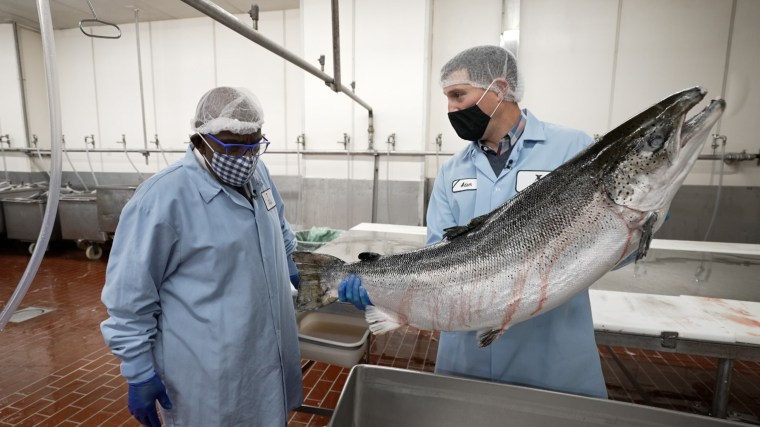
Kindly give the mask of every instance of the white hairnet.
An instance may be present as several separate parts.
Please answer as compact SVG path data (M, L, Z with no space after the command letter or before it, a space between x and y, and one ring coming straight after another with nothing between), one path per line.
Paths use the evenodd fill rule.
M511 52L499 46L477 46L463 51L452 58L442 67L440 75L440 83L443 88L458 84L468 84L475 87L492 90L497 93L501 92L498 86L490 84L497 78L503 78L507 80L509 87L507 93L501 93L502 98L506 101L519 102L523 94L523 81L515 58Z
M196 109L196 112L191 124L192 129L196 132L204 134L216 134L222 131L227 131L242 135L255 133L260 130L264 122L263 110L259 101L249 90L243 88L217 87L206 92L201 98Z

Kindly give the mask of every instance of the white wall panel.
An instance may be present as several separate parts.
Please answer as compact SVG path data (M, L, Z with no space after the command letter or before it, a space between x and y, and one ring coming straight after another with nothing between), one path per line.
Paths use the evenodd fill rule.
M66 141L66 147L77 148L82 148L84 135L94 135L99 148L103 142L98 116L93 51L93 39L82 34L80 30L76 29L63 30L55 32L55 41L57 52L61 108L62 131ZM78 170L89 170L86 159L75 154L71 154L72 161ZM64 171L70 171L71 167L64 156L62 167ZM93 165L97 171L98 166Z
M440 70L445 63L462 50L479 45L498 45L501 32L501 18L502 0L443 1L437 0L432 2L432 39L430 49L429 92L430 96L428 141L426 143L429 150L435 150L435 139L437 134L442 134L442 152L452 152L461 150L467 144L457 136L450 124L447 114L447 102L440 86ZM433 178L438 172L430 169L427 174ZM433 161L430 166L435 166Z
M391 134L395 134L395 151L419 151L425 148L426 115L427 59L427 16L428 10L426 1L409 2L402 0L393 0L381 2L357 2L355 13L356 20L354 69L356 74L357 94L374 109L374 147L381 152L386 152L388 148L387 140ZM355 112L357 120L354 147L360 150L368 147L367 110L356 104ZM391 162L391 176L397 180L420 180L419 164L411 164L399 160ZM405 13L397 13L403 9Z
M519 66L524 77L524 97L519 106L529 109L542 120L580 129L591 135L595 133L604 134L608 127L617 18L619 2L606 0L578 0L571 2L559 2L551 0L530 0L521 3Z
M135 150L145 148L145 141L143 134L142 111L142 101L140 97L140 77L138 73L137 48L135 29L133 24L120 25L122 37L116 40L94 39L96 91L100 122L100 130L102 137L99 146L108 149L124 149L123 145L115 142L121 140L123 134L127 142L127 148ZM141 50L150 47L145 41L148 37L147 24L142 24L140 38ZM145 103L151 105L150 91L144 91L146 96ZM84 143L78 139L76 146L83 149ZM153 133L147 133L148 141L153 140ZM142 52L143 56L150 57L149 52ZM149 77L151 73L143 73L145 77Z
M252 91L258 98L264 110L265 123L262 130L273 143L272 148L283 149L285 136L285 116L283 59L235 32L220 24L214 24L215 32L217 67L217 86L243 87ZM278 45L283 45L283 12L260 12L258 32ZM237 15L239 20L248 24L251 19L246 15Z
M756 23L760 22L760 2L753 0L738 0L737 5L727 79L726 95L727 108L720 122L720 133L727 136L726 151L735 152L746 151L752 153L760 153L760 139L758 135L758 120L760 116L760 26ZM743 162L739 166L728 167L732 173L723 180L730 185L760 186L760 169L755 162Z
M30 134L37 136L39 149L50 149L50 126L47 96L47 85L45 80L42 45L40 34L23 28L18 30L21 46L22 65L25 83L27 112Z
M4 64L0 69L0 92L2 96L2 102L0 102L0 135L9 135L11 148L27 147L26 132L22 106L21 87L16 50L16 43L12 24L0 24L0 64ZM4 143L4 149L9 147Z
M730 30L731 0L640 0L632 1L623 1L620 29L617 72L615 76L614 96L610 127L614 127L645 108L670 94L688 87L699 85L708 90L711 96L720 96L726 57L726 49Z
M610 128L615 127L637 113L670 94L691 86L701 86L709 91L708 97L693 110L704 108L710 98L721 96L730 28L731 0L670 0L666 2L651 0L624 1L621 16L617 72L614 77L615 81ZM699 161L684 182L688 184L708 184L712 165L707 162ZM703 151L708 153L709 141Z
M304 81L306 74L301 68L284 61L282 66L286 77L284 82L285 100L285 135L284 146L292 150L297 149L296 138L304 132ZM299 56L303 57L303 36L301 30L301 14L299 9L284 10L284 44L287 49ZM298 164L295 155L286 156L285 170L272 168L272 173L283 173L289 175L299 175Z
M342 139L344 133L350 134L352 147L360 147L352 134L353 128L351 112L353 101L345 95L334 92L326 86L324 82L309 73L304 73L304 92L306 148L312 150L334 150L343 148L336 142ZM330 0L302 0L303 50L305 59L319 68L318 57L325 55L325 73L332 76L333 72L332 24L330 4ZM347 87L354 78L351 64L353 45L352 1L342 0L339 5L340 17L341 79ZM357 93L363 93L362 86L370 83L357 82L359 86ZM328 175L331 168L326 165Z
M190 125L198 102L202 95L216 85L215 68L214 36L213 21L208 18L198 18L169 21L151 22L153 70L156 110L156 130L164 148L178 149L186 147L184 143L189 141L189 134L192 133Z
M521 105L534 111L540 118L581 129L589 133L602 133L670 93L698 83L710 90L710 96L719 96L725 87L728 108L719 130L729 137L728 151L759 150L753 127L760 110L757 92L759 74L760 4L754 0L738 0L733 32L731 25L732 0L577 0L570 5L561 0L534 0L521 2L519 62L526 77L526 94ZM367 148L367 111L344 95L331 91L323 82L207 18L141 23L142 56L148 139L157 133L165 148L182 149L190 131L189 123L200 95L214 86L225 84L248 86L262 99L268 119L264 129L278 148L294 150L297 134L306 133L307 150L336 150L344 132L351 136L351 150ZM356 93L374 108L375 148L384 154L388 135L396 132L396 151L433 149L436 134L443 134L443 152L457 151L465 146L450 126L437 76L442 65L456 53L474 45L498 44L502 26L502 0L443 0L374 2L370 0L340 0L342 78L346 87L356 80ZM130 149L143 147L134 25L122 25L122 40L90 40L77 29L56 31L62 101L63 131L72 147L81 148L84 135L95 133L99 148L122 148L113 142L125 132ZM315 65L320 54L326 55L325 74L333 75L330 0L303 0L299 10L263 12L259 31ZM22 29L22 61L26 72L30 130L39 136L43 148L50 146L40 35ZM372 179L373 158L354 156L349 175L344 155L328 158L311 156L302 167L307 177ZM381 180L388 174L395 180L417 180L421 169L411 160L394 157L388 172L384 156L379 163ZM760 169L749 162L727 167L727 185L758 185ZM296 175L296 155L271 155L265 160L274 174ZM132 171L123 154L99 156L95 169L106 171ZM710 162L699 162L686 183L709 183ZM7 29L0 33L1 55L13 56ZM146 168L140 155L131 158L144 171L157 171L156 155ZM13 83L12 66L2 76L2 85ZM428 159L427 176L435 176L435 159ZM71 155L77 166L86 161L82 155ZM730 58L726 50L732 36ZM0 123L6 134L5 118Z

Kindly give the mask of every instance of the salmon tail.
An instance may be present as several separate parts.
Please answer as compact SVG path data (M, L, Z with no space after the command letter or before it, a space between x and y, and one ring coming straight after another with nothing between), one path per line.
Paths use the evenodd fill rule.
M316 310L337 300L337 290L339 283L330 283L330 279L325 274L330 268L343 265L344 261L336 257L330 255L308 252L296 251L291 254L298 269L300 280L296 305L297 311L307 311ZM331 289L336 290L331 293Z

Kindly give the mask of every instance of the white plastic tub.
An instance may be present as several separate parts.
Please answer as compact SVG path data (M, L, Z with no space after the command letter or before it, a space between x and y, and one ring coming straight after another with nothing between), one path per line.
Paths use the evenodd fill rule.
M367 322L362 318L317 312L298 313L297 320L299 335L299 344L302 358L350 368L358 363L367 350L369 331Z

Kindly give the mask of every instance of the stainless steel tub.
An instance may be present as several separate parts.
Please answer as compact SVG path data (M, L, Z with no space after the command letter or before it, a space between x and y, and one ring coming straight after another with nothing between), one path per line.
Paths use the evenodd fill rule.
M98 186L96 191L97 197L97 208L98 226L100 231L106 233L111 234L115 233L119 218L124 205L127 203L134 193L136 186Z
M0 199L7 198L28 197L36 194L45 190L38 188L23 188L7 187L0 190ZM6 231L3 209L0 206L0 234L4 234Z
M1 199L6 228L6 234L8 239L18 240L28 242L35 242L38 238L42 223L46 206L46 198L41 199L23 198L5 198ZM60 225L57 215L51 235L50 241L60 240Z
M334 427L353 426L369 427L390 426L398 427L415 426L459 427L464 426L587 426L591 425L610 426L686 426L690 427L743 424L712 418L622 402L584 397L515 386L370 365L357 365L351 371L329 425Z
M60 198L58 211L60 220L62 238L66 240L83 241L99 243L103 243L107 241L108 237L106 233L100 231L98 224L98 219L97 200L95 195L65 195Z

